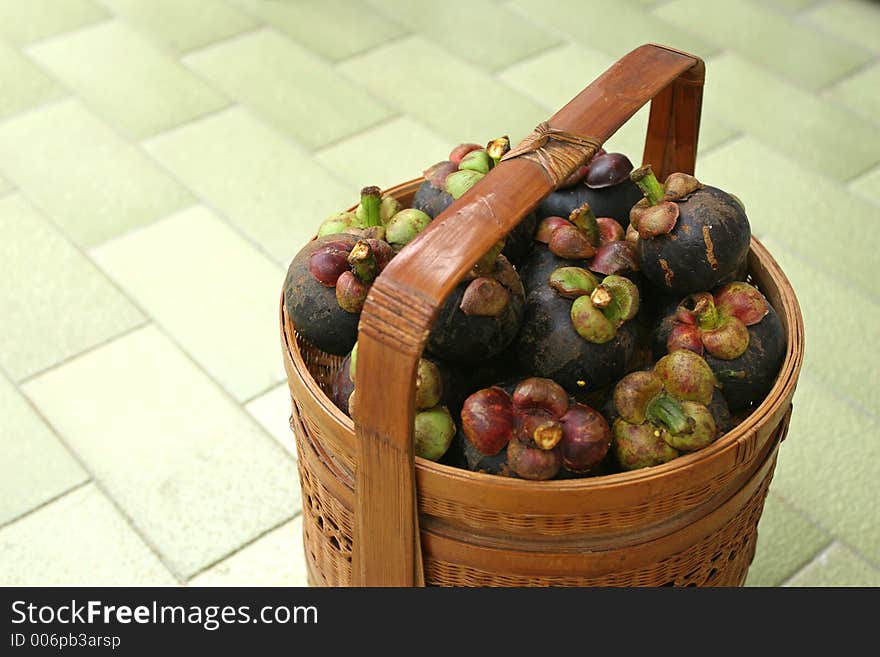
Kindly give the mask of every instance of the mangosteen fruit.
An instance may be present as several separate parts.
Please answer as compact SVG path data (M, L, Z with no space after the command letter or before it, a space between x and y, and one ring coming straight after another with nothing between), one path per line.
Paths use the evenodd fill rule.
M475 144L462 144L453 149L448 160L439 162L428 168L423 174L425 179L417 191L413 201L413 208L420 210L434 218L440 214L478 182L495 166L510 149L509 137L505 136L490 141L485 148ZM502 253L513 265L518 266L530 251L537 220L535 214L531 212L525 216L505 238L505 243Z
M628 176L633 168L631 161L623 153L610 153L600 150L585 166L577 170L556 190L543 199L535 211L539 220L549 216L558 216L567 217L572 211L587 202L598 216L613 218L625 228L629 225L629 210L642 196L640 190ZM581 176L581 181L571 185L572 181L576 181Z
M676 458L682 453L700 450L716 440L720 432L710 408L716 384L712 371L701 357L687 350L679 350L661 358L651 370L636 371L626 375L614 386L613 401L615 418L612 427L614 453L623 470L633 470L661 464Z
M625 276L613 275L600 279L584 267L574 266L548 251L530 259L523 276L528 285L523 323L516 341L516 352L522 369L538 376L552 379L571 392L588 392L598 390L616 381L626 370L635 351L636 326L632 320L639 310L639 288Z
M777 376L783 360L786 346L785 333L779 316L760 291L746 282L733 282L718 288L714 293L702 292L689 295L671 312L661 319L654 336L654 353L658 356L679 349L687 349L703 356L715 374L727 403L732 411L741 411L761 401L769 391Z
M461 282L453 289L440 308L429 335L426 349L430 355L454 362L469 363L487 360L498 355L512 343L520 327L523 315L524 293L521 281L515 269L501 253L500 242L484 256Z
M415 455L433 461L439 461L449 450L457 431L457 427L447 406L443 403L445 395L443 374L439 365L431 360L422 357L418 363L415 387L415 413L413 439ZM357 402L357 391L354 383L357 360L357 343L342 364L333 381L331 396L335 404L350 416L354 414Z
M351 252L359 241L356 236L344 234L332 234L314 240L305 245L290 263L284 284L284 301L287 312L298 333L316 347L331 354L344 355L350 350L356 340L359 314L344 310L337 299L336 284L341 275L351 269L349 258ZM353 300L362 293L353 285L345 293Z
M644 198L634 205L630 214L631 224L637 234L636 245L641 270L648 281L661 295L682 297L688 294L713 288L723 281L729 281L742 271L750 243L750 225L743 207L733 196L717 188L704 185L691 175L680 173L670 174L661 186L648 164L632 172L631 177L643 191Z
M552 479L564 471L570 474L585 474L604 460L611 444L611 431L603 416L588 406L570 400L568 393L554 381L539 377L530 377L513 386L498 385L478 390L467 398L462 408L461 425L468 467L472 470L536 480Z

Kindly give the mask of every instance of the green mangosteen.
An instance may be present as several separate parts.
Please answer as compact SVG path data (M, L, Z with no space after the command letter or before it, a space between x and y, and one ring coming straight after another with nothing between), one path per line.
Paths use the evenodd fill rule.
M490 141L485 148L475 144L462 144L453 149L449 159L435 164L424 172L424 181L417 191L413 201L413 207L427 213L430 217L435 218L477 183L497 164L510 148L509 139L505 136ZM513 265L518 266L530 251L537 220L535 213L530 212L520 222L505 238L505 244L502 253Z
M614 417L612 428L614 453L623 470L633 470L657 465L673 460L683 453L697 451L714 442L721 434L710 409L716 384L712 371L703 359L691 351L679 350L665 356L657 362L652 371L636 371L625 376L616 384L613 395Z
M415 412L413 436L415 455L433 461L440 461L450 448L457 431L456 425L448 408L443 402L445 395L443 376L440 366L430 359L422 358L418 364L415 387ZM354 383L357 358L357 344L343 362L334 379L331 396L335 404L352 417L356 411L357 393Z

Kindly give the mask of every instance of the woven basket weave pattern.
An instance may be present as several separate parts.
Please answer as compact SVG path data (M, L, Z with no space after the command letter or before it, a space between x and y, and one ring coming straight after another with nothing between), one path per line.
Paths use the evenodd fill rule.
M757 536L757 526L772 477L776 454L775 449L770 457L772 461L757 489L739 511L718 530L687 548L650 565L594 577L560 576L518 576L514 574L494 572L427 556L425 562L426 584L439 586L739 586L744 581L754 553ZM315 462L319 457L313 448L313 438L305 431L296 432L299 472L303 496L303 538L310 576L315 584L327 586L345 586L351 583L353 512L321 482L321 475L330 474L320 469ZM787 425L780 425L776 439L781 440ZM296 426L298 419L294 414L291 425Z

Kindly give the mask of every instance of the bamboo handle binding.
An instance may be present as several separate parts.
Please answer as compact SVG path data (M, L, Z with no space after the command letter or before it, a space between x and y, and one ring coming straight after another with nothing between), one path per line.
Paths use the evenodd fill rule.
M530 147L499 163L489 174L439 216L388 265L372 286L362 312L359 328L356 382L358 401L354 416L357 440L356 497L352 582L358 586L424 586L418 523L412 436L416 369L436 313L449 293L485 252L507 233L567 175L588 158L645 103L652 100L643 161L652 164L661 180L671 171L694 172L704 76L704 63L696 56L649 43L627 54L559 111L528 140Z

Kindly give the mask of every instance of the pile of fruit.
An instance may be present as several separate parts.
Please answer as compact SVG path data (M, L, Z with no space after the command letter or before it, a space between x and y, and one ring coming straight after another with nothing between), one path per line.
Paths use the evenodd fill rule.
M417 456L474 471L534 480L595 476L658 465L708 446L746 417L769 391L780 369L786 345L781 320L761 292L746 280L751 229L742 203L733 195L678 172L659 182L648 165L634 169L626 155L600 150L483 257L445 300L432 329L417 373L414 439ZM285 282L284 303L298 334L320 350L346 357L333 383L332 400L342 411L353 415L358 400L354 383L359 315L371 285L387 263L456 199L462 196L498 163L511 146L505 137L486 145L461 144L443 161L429 167L409 209L375 187L364 187L356 211L334 214L319 225L317 236L292 259Z

